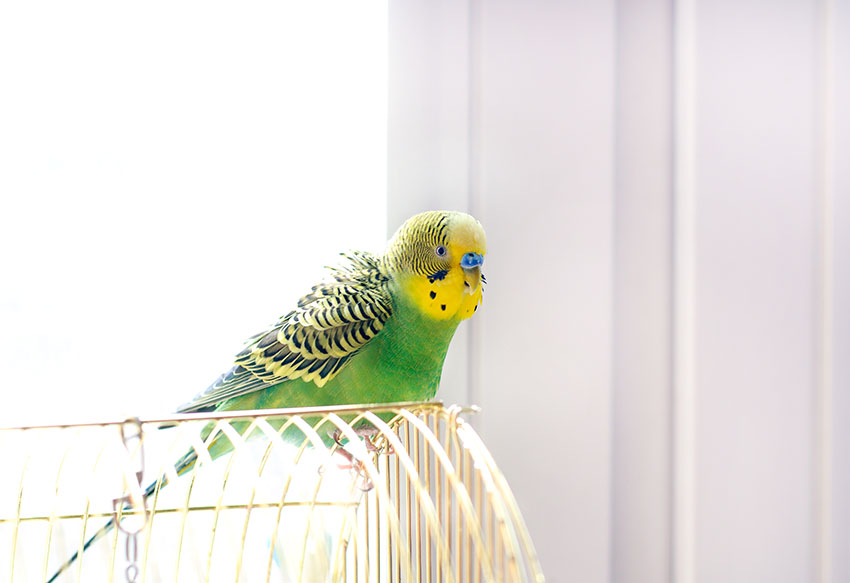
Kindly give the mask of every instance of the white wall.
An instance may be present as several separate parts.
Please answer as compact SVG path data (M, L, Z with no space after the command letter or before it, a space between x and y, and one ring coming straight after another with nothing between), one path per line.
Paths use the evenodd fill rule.
M823 133L819 158L828 205L823 237L825 253L820 254L825 274L819 307L824 315L824 341L821 352L823 363L820 373L824 380L823 405L819 422L823 471L821 490L821 530L820 565L830 581L850 581L850 449L850 307L850 188L850 107L850 22L850 1L827 3L826 29L821 34L823 88L821 117Z
M850 465L848 461L850 312L850 212L848 81L850 66L850 3L837 1L741 2L635 0L598 3L446 1L390 4L389 228L413 211L440 205L468 209L484 222L489 238L486 299L465 346L454 345L445 400L475 402L484 408L477 425L512 484L550 581L839 582L850 578Z
M693 272L694 280L694 436L695 570L697 581L811 581L816 574L817 524L817 333L818 190L815 144L817 113L815 5L799 0L778 5L771 2L698 2L695 17L695 170L692 184L695 206Z

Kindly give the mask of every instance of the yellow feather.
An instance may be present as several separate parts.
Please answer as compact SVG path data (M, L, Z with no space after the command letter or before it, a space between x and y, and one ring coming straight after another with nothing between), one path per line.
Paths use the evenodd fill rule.
M474 313L482 298L482 286L479 278L473 278L460 267L460 259L469 252L486 255L486 237L480 223L472 217L462 213L435 211L416 216L401 227L394 237L389 247L401 253L387 261L391 265L412 265L411 254L418 250L429 256L433 248L429 246L422 250L418 245L427 240L434 235L441 221L446 220L445 233L445 259L434 256L429 259L433 265L442 265L441 277L428 277L429 272L417 273L415 269L397 270L396 275L401 290L419 310L437 320L466 319Z
M426 278L419 276L406 277L402 279L400 287L403 291L421 311L438 320L446 320L452 318L465 319L471 316L481 301L482 295L482 285L470 293L466 284L463 270L459 267L451 268L443 279L431 282Z

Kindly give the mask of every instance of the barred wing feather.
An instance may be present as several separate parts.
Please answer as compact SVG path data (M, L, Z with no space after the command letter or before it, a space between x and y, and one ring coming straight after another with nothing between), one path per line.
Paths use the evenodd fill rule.
M300 378L321 387L336 375L349 360L382 330L393 312L388 287L389 278L380 270L380 258L368 253L356 252L342 255L348 260L345 265L332 269L331 279L313 287L310 293L300 299L297 308L279 319L271 328L249 339L246 347L236 357L234 367L222 376L205 391L177 410L181 413L213 410L221 402L289 380Z

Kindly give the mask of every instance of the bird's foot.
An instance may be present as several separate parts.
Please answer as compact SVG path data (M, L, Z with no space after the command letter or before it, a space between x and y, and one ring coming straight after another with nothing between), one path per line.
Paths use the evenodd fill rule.
M358 436L363 437L364 445L369 452L373 453L390 455L395 453L391 444L383 435L379 429L373 426L364 426L353 429ZM341 448L343 448L342 440L343 436L340 430L336 429L333 434L333 441Z
M371 478L367 475L364 463L354 457L354 455L345 448L342 432L337 428L333 433L332 438L337 447L335 452L344 458L346 462L336 465L341 469L349 469L356 475L359 482L358 487L364 491L370 491L374 486ZM378 429L372 426L355 428L355 433L362 438L367 451L378 454L390 454L394 453L392 446L383 438Z
M374 453L390 455L395 453L391 444L381 432L379 429L373 426L359 427L355 431L358 435L364 438L364 444L367 450Z
M362 491L367 492L371 490L374 486L372 479L368 476L364 462L357 459L349 452L343 448L338 448L336 451L337 454L344 458L345 462L337 463L337 467L342 470L349 469L356 480L357 487Z
M340 429L336 429L332 436L334 442L337 446L334 452L346 460L342 463L336 463L339 469L346 469L350 470L355 478L358 488L365 492L369 491L375 486L366 472L363 462L355 458L353 454L346 449L342 439L343 437Z

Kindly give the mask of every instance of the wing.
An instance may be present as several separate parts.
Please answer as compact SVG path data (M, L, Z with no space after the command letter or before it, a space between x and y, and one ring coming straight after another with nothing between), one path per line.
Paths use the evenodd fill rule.
M311 292L299 300L297 308L281 318L269 329L249 339L246 348L236 356L234 367L191 401L177 409L180 413L212 410L223 401L272 386L281 382L299 378L321 387L341 371L347 362L381 331L392 313L391 300L388 289L389 278L380 271L378 257L368 253L357 252L343 255L347 260L347 265L332 269L332 278L312 288Z

